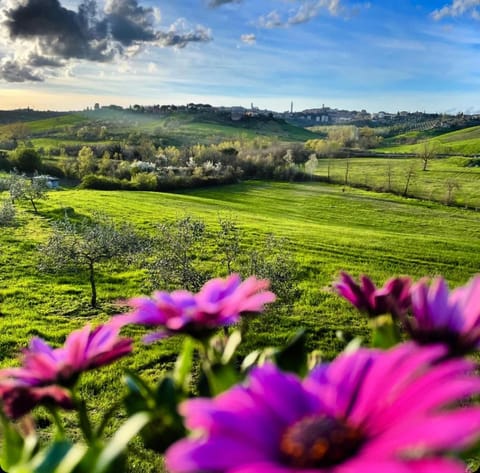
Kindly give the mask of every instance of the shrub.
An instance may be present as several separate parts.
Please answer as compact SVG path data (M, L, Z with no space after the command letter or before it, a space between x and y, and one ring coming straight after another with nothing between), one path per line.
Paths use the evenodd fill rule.
M14 206L10 199L5 199L0 206L0 226L11 226L15 224L15 217L16 215Z

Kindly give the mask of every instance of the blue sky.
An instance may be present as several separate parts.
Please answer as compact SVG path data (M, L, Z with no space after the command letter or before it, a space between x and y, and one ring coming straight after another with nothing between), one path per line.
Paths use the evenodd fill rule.
M251 105L281 111L289 109L292 99L296 110L322 106L379 111L479 112L480 106L480 0L154 0L0 0L0 109L30 106L39 109L82 109L95 103L128 105L135 104L206 102L216 105Z

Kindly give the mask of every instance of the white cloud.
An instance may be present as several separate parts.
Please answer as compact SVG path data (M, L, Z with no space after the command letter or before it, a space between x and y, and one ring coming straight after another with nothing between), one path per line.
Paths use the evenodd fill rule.
M256 42L256 38L255 34L242 34L240 39L241 39L242 42L249 45L254 45Z
M451 4L435 10L432 13L432 17L436 20L440 20L445 17L455 17L462 16L466 14L470 15L473 19L480 19L480 13L478 9L480 6L480 0L454 0Z

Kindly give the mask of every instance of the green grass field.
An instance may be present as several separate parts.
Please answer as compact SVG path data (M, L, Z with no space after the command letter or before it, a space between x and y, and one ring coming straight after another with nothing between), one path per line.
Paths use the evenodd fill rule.
M468 159L459 157L433 159L428 164L427 171L422 171L423 164L419 158L373 158L325 159L319 159L316 174L324 177L328 176L330 166L330 178L336 182L343 184L348 162L348 182L352 184L385 191L389 189L394 193L402 194L406 186L407 174L411 168L413 172L407 195L444 203L448 202L449 185L458 183L458 188L451 189L450 204L480 208L480 192L478 191L480 182L480 167L467 167Z
M233 216L247 236L245 247L252 247L268 232L285 237L298 262L301 295L290 312L279 315L272 311L254 323L246 344L251 348L280 343L301 326L308 328L310 348L320 348L328 359L344 347L336 335L337 330L345 331L346 338L366 334L366 322L332 292L331 283L342 269L357 275L367 273L379 284L392 275L409 274L417 278L442 274L454 285L463 284L480 269L480 214L474 211L354 189L319 183L294 184L263 182L247 182L242 184L171 194L140 192L110 192L75 190L52 192L49 199L39 204L40 216L35 216L26 206L21 213L18 227L1 229L0 236L0 305L2 328L0 335L0 366L10 365L32 336L41 336L53 344L60 344L68 332L89 322L95 325L120 310L113 304L118 299L143 293L145 289L143 270L104 265L99 275L98 293L102 303L99 310L88 308L88 281L83 273L59 275L42 274L38 269L39 257L36 246L47 237L51 220L62 216L64 207L72 207L77 216L89 215L95 210L101 209L116 219L129 221L147 231L154 231L155 224L165 219L191 215L204 219L211 228L215 228L219 214ZM128 367L153 380L170 365L179 345L177 340L169 340L149 346L137 345L137 353L116 365L85 376L81 389L96 410L108 406L114 393L121 389L120 368ZM139 449L131 465L131 471L142 472L159 471L160 459ZM140 330L130 328L129 333L139 338Z
M34 146L40 146L46 149L53 147L60 147L68 145L108 144L114 141L120 141L128 137L132 133L139 133L147 135L166 145L177 145L210 144L228 140L252 140L258 137L267 137L285 141L303 141L317 137L315 133L279 120L254 118L232 121L229 117L208 113L180 112L168 115L135 113L130 111L101 110L94 112L79 112L58 117L32 121L26 124L30 140ZM76 136L78 129L85 126L92 127L104 127L108 140L83 139ZM0 135L8 129L8 125L0 126Z
M417 139L421 142L415 144L395 145L376 149L376 151L384 152L407 153L418 153L424 145L424 141L436 143L441 153L465 155L475 155L480 153L480 126L475 126L452 132L439 134L428 139L428 135L424 132L411 132L393 137L386 141L393 142L397 142L403 139Z

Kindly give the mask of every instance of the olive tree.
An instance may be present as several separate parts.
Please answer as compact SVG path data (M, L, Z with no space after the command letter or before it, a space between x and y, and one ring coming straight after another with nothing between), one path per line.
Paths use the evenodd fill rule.
M191 217L185 217L177 220L165 222L158 225L153 240L153 257L147 264L151 283L153 287L160 287L166 289L184 288L188 290L195 291L199 289L209 276L198 268L197 260L203 257L205 248L204 241L206 235L204 222Z
M80 223L76 223L67 218L55 223L53 227L53 231L46 243L40 246L40 251L42 258L41 265L43 269L55 271L70 270L77 271L83 269L87 271L91 289L91 307L97 306L96 272L97 265L103 262L120 258L125 259L145 249L146 245L146 240L139 236L129 224L118 224L109 218L103 215L96 214L93 220L83 219Z
M39 200L44 200L48 198L48 194L49 189L46 177L36 175L32 178L27 178L26 176L15 173L11 173L7 180L10 197L12 202L19 201L26 201L31 204L35 213L38 214L37 204Z

